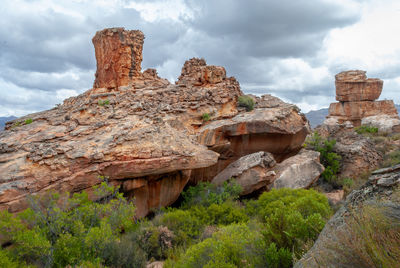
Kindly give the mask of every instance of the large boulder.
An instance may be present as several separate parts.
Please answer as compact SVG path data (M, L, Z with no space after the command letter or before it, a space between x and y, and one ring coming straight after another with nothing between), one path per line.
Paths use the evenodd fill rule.
M383 81L379 79L369 78L367 79L365 71L355 70L350 71L342 72L335 76L336 94L336 100L344 102L353 101L373 101L379 98L382 91Z
M353 132L347 132L336 136L336 144L334 148L335 152L339 154L342 157L341 162L340 176L345 177L356 177L362 174L374 169L378 167L380 162L382 161L383 155L376 147L372 140L361 135L359 135Z
M335 117L342 121L350 121L356 124L360 125L363 118L379 115L386 115L392 118L399 118L393 100L383 100L381 101L369 101L349 102L331 103L329 109L329 117Z
M276 163L271 153L261 151L261 152L254 153L243 157L232 163L214 178L212 181L213 184L220 185L232 178L242 187L241 195L246 195L251 193L272 183L275 177L275 172L271 171L272 167L274 167Z
M381 115L379 115L371 116L363 118L361 124L376 127L380 132L389 133L396 132L400 132L400 119L397 117L392 116L385 114Z
M229 149L236 153L236 159L245 154L259 151L264 148L271 149L274 155L283 156L294 154L299 150L308 131L308 122L295 108L287 104L272 109L262 108L241 115L237 108L237 99L242 93L235 78L226 76L224 67L208 66L204 60L195 58L185 62L180 78L175 85L159 77L153 68L141 72L143 34L139 31L127 31L122 28L112 28L98 32L93 39L97 61L97 73L94 88L78 96L67 99L60 105L50 110L24 116L8 123L5 130L0 135L0 208L15 212L20 211L27 206L26 197L30 194L40 195L49 190L75 192L85 190L91 193L93 187L103 180L120 187L126 196L134 198L139 218L147 214L151 209L169 205L176 201L188 181L196 171L224 165ZM207 135L219 136L222 130L225 141L231 143L220 157L218 148L224 141L218 138L218 144L210 142ZM206 113L210 114L212 122L205 122L201 116Z
M400 206L398 197L399 193L398 188L400 184L400 165L389 168L378 170L374 172L367 183L359 189L353 191L347 196L343 206L334 215L325 226L313 246L294 266L295 268L330 267L366 267L364 261L358 258L362 250L361 245L352 234L354 226L349 226L348 219L354 219L352 215L365 205L373 205L377 208L394 224L399 224L399 218ZM372 230L361 230L367 233ZM374 246L373 242L369 241L370 245Z
M324 170L324 166L320 162L320 153L315 151L307 150L303 149L296 155L291 157L276 165L273 170L274 170L276 174L276 178L273 184L272 183L272 188L290 188L294 189L303 188L309 188L320 176Z

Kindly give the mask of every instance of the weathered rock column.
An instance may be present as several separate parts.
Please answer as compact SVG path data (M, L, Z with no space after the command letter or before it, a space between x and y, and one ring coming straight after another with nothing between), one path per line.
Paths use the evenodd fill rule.
M138 30L126 30L123 28L109 28L97 32L92 41L94 45L97 64L97 70L95 76L94 88L117 88L121 86L128 86L135 77L142 77L141 69L143 42L144 44L144 34Z
M376 126L383 131L390 131L395 128L400 124L399 117L393 101L387 100L377 101L382 91L383 81L375 78L367 78L365 71L355 70L352 70L339 73L335 76L336 98L338 102L330 104L328 117L324 124L328 125L348 123L353 126L359 126L362 124L367 124Z

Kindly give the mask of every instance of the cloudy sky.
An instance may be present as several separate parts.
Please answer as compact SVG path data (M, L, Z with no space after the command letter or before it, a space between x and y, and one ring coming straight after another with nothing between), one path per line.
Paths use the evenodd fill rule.
M178 77L184 61L192 57L204 57L209 64L225 66L229 76L235 76L239 81L244 92L258 94L270 93L290 102L298 104L304 112L328 106L334 99L334 74L347 69L366 69L368 77L378 77L384 79L384 89L380 99L393 99L400 104L400 1L396 0L235 0L170 0L160 1L110 0L0 0L0 116L21 115L53 107L67 97L84 92L92 87L96 64L91 39L96 31L108 27L122 27L142 30L145 36L143 68L156 68L161 76L173 81Z

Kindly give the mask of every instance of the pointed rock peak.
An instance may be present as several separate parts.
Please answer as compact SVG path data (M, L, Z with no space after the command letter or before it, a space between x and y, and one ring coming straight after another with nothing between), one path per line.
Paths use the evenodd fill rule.
M95 48L95 53L97 64L97 69L95 77L94 88L117 88L121 86L127 86L131 84L131 81L138 77L142 76L141 70L142 54L144 39L144 34L138 30L126 30L123 28L107 28L96 33L92 40Z

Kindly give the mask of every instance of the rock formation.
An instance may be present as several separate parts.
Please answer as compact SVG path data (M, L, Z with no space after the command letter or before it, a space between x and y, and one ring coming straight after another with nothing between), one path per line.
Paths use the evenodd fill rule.
M272 188L290 188L294 189L305 188L309 188L320 176L324 170L324 166L320 162L320 153L315 151L308 150L302 149L298 154L285 160L277 165L274 169L276 174L276 178L272 184Z
M352 192L347 196L344 204L327 223L313 246L294 266L295 268L310 267L365 267L360 266L357 253L350 250L360 250L357 244L357 240L353 241L354 248L349 248L347 240L356 239L348 229L353 227L348 226L348 219L352 218L352 214L366 204L373 205L380 209L388 218L393 223L398 223L400 210L399 201L400 169L400 165L391 167L374 171L366 184L359 189Z
M67 99L60 105L50 110L28 115L8 123L5 131L0 133L0 208L15 212L26 207L27 194L40 194L50 190L75 192L86 190L90 193L92 187L100 183L102 178L117 186L129 197L135 198L138 216L144 216L152 209L173 204L188 181L210 180L228 165L244 155L260 151L269 151L280 161L298 152L309 129L308 122L295 107L267 96L258 99L255 111L247 112L237 108L237 97L243 94L235 78L227 77L224 67L206 65L204 59L191 59L184 64L181 75L175 85L159 77L153 68L141 73L143 34L139 31L127 31L122 28L112 28L98 32L93 39L96 53L97 69L94 88L78 96ZM205 122L201 116L206 113L210 115L212 122Z
M369 78L367 79L365 71L351 71L341 72L335 76L336 94L336 99L339 103L331 103L329 110L329 115L323 124L330 126L338 125L342 124L348 127L356 127L362 124L367 124L379 127L381 131L396 130L400 128L400 119L394 104L392 100L387 100L377 101L382 91L383 81L379 79ZM386 118L386 123L382 125L382 118Z
M130 85L134 78L142 76L141 70L142 52L144 38L144 34L140 31L137 30L127 31L122 28L114 28L110 29L105 29L96 33L92 40L95 48L95 52L97 63L97 70L95 76L94 88L116 88Z
M242 187L241 195L246 195L251 193L270 184L274 181L275 177L275 173L271 170L275 166L276 162L271 154L263 151L251 154L242 157L236 161L232 163L215 177L212 181L213 184L220 185L232 178Z

